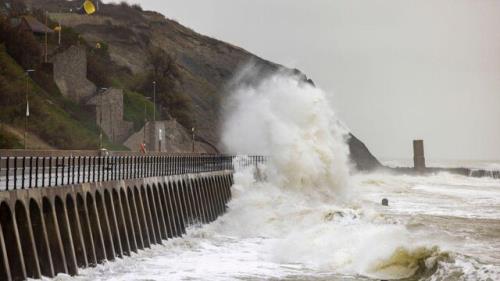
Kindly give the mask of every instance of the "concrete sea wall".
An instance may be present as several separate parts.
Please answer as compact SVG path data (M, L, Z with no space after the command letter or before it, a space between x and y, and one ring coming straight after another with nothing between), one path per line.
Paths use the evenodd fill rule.
M61 272L76 276L79 268L90 267L107 260L111 261L149 247L153 244L160 244L165 240L181 236L186 233L186 227L193 224L212 222L226 210L226 203L231 199L232 171L228 170L102 182L85 183L47 188L18 189L0 193L0 280L24 280L28 278L52 277Z

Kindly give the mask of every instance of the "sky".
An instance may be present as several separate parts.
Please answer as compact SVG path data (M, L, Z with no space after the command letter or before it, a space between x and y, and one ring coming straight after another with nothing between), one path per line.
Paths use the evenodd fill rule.
M376 156L383 159L412 158L412 139L424 139L427 160L500 160L500 1L492 0L373 0L369 1L351 0L164 0L130 0L149 10L155 10L201 33L239 46L261 57L286 66L300 69L329 95L339 116Z

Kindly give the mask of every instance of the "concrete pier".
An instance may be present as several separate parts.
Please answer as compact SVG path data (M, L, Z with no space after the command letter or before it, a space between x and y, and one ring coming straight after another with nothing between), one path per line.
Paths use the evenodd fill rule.
M210 223L225 212L227 202L231 199L232 171L228 170L205 172L193 172L180 175L161 176L99 182L90 182L44 188L19 189L0 192L0 280L23 280L30 278L53 277L59 273L77 275L79 268L92 267L107 260L111 261L163 242L174 237L179 237L186 233L186 227L192 224Z
M414 161L414 168L418 171L422 171L426 169L425 159L424 148L424 144L423 140L415 140L413 141Z

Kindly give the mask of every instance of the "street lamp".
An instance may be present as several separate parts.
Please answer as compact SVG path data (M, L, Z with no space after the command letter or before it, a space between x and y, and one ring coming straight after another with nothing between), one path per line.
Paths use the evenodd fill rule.
M28 128L29 110L29 96L28 98L29 92L29 74L33 72L35 72L36 71L32 69L28 69L25 73L26 74L25 78L26 82L26 97L25 95L26 101L26 109L25 120L24 139L24 148L26 151L27 147L27 132Z
M153 122L156 122L156 81L153 81L153 102L154 106L153 111Z
M102 112L103 110L102 97L107 88L100 88L99 99L100 97L99 108L99 126L100 130L99 139L99 150L102 150L103 147L102 142L103 135L102 122Z
M192 131L192 151L194 154L195 150L195 129L193 126Z
M146 100L150 100L150 97L145 97L144 106L144 120L143 137L143 143L145 146L146 142L146 136L147 120L147 102Z

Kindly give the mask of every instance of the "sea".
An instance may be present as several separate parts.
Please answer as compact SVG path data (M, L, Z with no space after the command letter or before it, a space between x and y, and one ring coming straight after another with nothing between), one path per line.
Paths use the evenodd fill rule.
M474 178L444 173L425 176L411 176L377 173L352 175L350 197L339 201L334 198L324 199L296 190L288 190L272 185L264 179L255 179L255 172L246 170L235 173L235 183L232 189L233 197L226 214L211 224L190 226L185 237L172 239L128 257L80 271L78 276L59 275L51 280L114 280L118 281L183 280L412 280L500 280L500 180L489 178ZM482 168L499 163L480 162ZM380 205L383 198L389 199L389 206ZM477 167L477 162L471 162L471 167Z
M94 281L99 280L122 281L211 280L215 281L236 280L248 281L257 280L408 280L445 281L450 280L500 280L500 179L479 178L443 173L421 176L413 176L380 172L364 173L356 172L349 160L348 135L349 128L337 117L329 94L286 71L265 78L257 84L233 83L237 86L226 101L221 139L227 153L267 155L268 162L257 166L240 165L245 156L235 160L234 184L231 188L232 196L227 212L212 224L190 226L185 237L168 240L164 243L116 261L81 270L78 276L59 275L52 280L65 281ZM500 166L500 162L448 161L428 164L447 167L453 166L494 169ZM259 70L249 65L235 80L254 76ZM391 166L403 166L411 164L403 160L385 160L385 164ZM388 199L388 207L381 204L383 199Z

